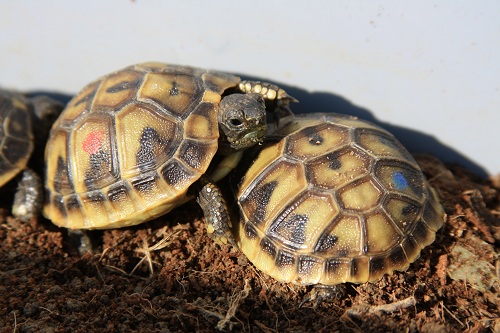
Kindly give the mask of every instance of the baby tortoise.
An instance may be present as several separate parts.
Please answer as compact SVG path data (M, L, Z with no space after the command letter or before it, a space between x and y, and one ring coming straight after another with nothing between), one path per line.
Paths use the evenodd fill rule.
M195 182L203 192L217 189L212 183L225 176L229 170L220 170L210 179L204 175L216 152L233 157L232 153L249 147L262 141L267 129L265 102L277 113L289 113L288 106L294 99L277 86L267 83L243 81L237 76L197 68L159 63L144 63L131 66L105 76L89 84L72 99L52 128L45 152L46 167L44 215L57 225L72 229L103 229L123 227L138 224L164 214L193 197L188 190Z
M18 182L18 187L14 197L12 212L14 216L26 221L40 214L42 203L42 183L39 176L27 166L35 149L35 142L42 145L46 140L48 131L52 123L62 110L62 104L46 96L40 96L29 98L20 93L0 89L0 188L18 175L22 173ZM41 165L44 160L36 159L35 164Z
M242 178L237 191L237 203L241 217L240 222L234 225L235 243L256 267L279 281L305 285L334 285L347 282L360 283L375 281L394 270L403 271L418 258L421 250L434 241L436 232L444 222L444 211L435 192L429 185L417 163L393 135L373 124L353 117L333 114L296 115L295 121L275 134L281 135L281 140L265 146Z

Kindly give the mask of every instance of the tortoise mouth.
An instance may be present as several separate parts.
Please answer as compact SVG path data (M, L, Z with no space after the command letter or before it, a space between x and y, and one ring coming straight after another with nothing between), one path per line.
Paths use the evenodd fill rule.
M235 139L230 141L231 148L238 150L245 149L255 145L262 142L267 132L267 125L263 125L258 127L254 128L250 131L242 133Z

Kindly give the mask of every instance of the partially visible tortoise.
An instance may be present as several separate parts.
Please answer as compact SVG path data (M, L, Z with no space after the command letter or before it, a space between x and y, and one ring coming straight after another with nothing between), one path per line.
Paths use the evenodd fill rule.
M277 86L267 83L243 81L237 76L197 68L159 63L144 63L131 66L105 76L89 84L72 99L53 127L46 148L46 177L45 181L46 199L44 214L56 225L72 229L102 229L123 227L138 224L166 213L189 199L198 192L219 202L218 190L213 183L224 176L229 170L219 170L210 178L205 174L217 152L234 157L233 153L261 142L267 130L266 115L266 101L269 110L289 114L288 103L295 100Z
M45 96L40 96L28 98L21 93L0 89L0 188L22 172L14 199L12 211L14 216L27 221L40 213L42 202L42 186L40 178L35 172L27 167L35 148L35 140L38 146L43 146L50 126L61 110L63 105ZM42 164L44 160L36 160L37 163Z
M1 150L0 155L0 187L9 181L26 168L29 159L34 149L34 138L32 128L31 114L29 101L23 95L3 90L0 90L0 122L1 126L0 131L0 146Z
M333 285L346 282L361 283L379 280L384 274L397 270L403 271L418 258L421 250L434 241L436 232L443 224L444 212L435 192L429 185L415 160L392 134L373 124L353 117L331 114L296 115L295 122L277 132L283 139L265 146L255 159L238 186L237 203L242 218L233 229L236 244L257 268L279 281L305 285Z

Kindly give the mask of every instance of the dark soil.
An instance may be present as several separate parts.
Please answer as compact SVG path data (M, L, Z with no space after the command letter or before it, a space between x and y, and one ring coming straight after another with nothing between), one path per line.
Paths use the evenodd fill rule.
M499 268L497 254L500 241L500 179L480 180L458 166L444 166L432 157L419 157L420 161L433 186L437 189L448 216L434 243L422 251L421 257L405 272L397 272L377 282L360 285L347 284L338 297L320 302L307 301L311 288L278 283L256 269L234 248L214 244L206 235L201 211L195 203L189 203L155 221L126 229L91 232L97 251L79 256L78 249L66 232L43 219L26 224L10 217L10 191L2 189L0 217L0 332L7 332L177 332L181 331L306 332L500 332Z

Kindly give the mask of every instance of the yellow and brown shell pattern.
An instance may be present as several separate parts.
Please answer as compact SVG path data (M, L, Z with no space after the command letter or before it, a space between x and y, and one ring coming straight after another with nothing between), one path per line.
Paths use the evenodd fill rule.
M2 186L14 177L26 167L34 147L32 128L30 104L23 96L0 89L0 186Z
M436 232L443 224L444 212L433 189L429 185L415 160L391 134L374 124L351 117L333 114L298 115L296 121L281 131L286 135L281 141L265 146L246 173L239 186L237 196L242 219L234 231L237 245L256 267L279 281L300 284L315 284L332 285L346 282L361 283L377 280L394 270L405 270L419 255L421 250L434 241Z
M75 229L91 229L123 227L140 223L165 213L187 200L186 191L207 169L218 147L219 130L217 120L218 108L222 93L240 82L239 77L190 67L170 65L159 63L146 63L128 67L104 77L88 85L72 99L53 127L46 148L46 201L43 213L57 225Z

